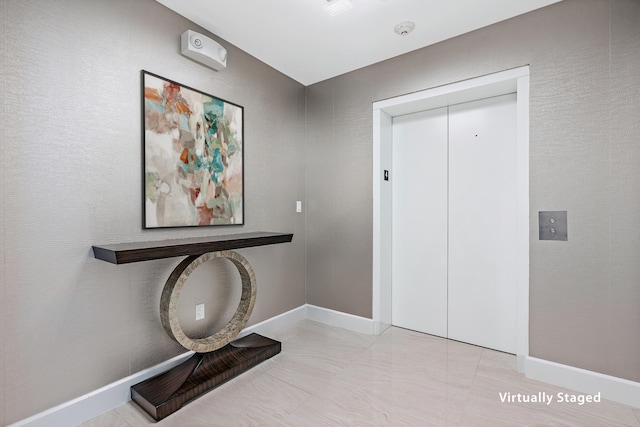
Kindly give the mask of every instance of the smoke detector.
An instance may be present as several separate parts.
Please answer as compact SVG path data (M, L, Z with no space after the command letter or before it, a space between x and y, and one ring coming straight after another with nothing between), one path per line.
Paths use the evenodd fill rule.
M399 35L404 36L405 36L412 32L415 28L415 23L411 21L405 21L398 24L394 27L394 32Z

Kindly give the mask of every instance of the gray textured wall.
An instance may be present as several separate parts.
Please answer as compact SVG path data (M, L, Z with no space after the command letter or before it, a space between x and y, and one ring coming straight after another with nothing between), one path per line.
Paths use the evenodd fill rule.
M640 2L633 0L566 0L543 9L308 87L307 190L307 303L371 318L372 138L371 102L528 64L531 77L530 104L530 355L640 382L640 196ZM538 210L568 210L570 239L566 243L537 241L537 214Z
M187 29L203 30L152 0L1 0L0 5L1 62L0 69L0 125L2 169L0 175L0 239L0 323L0 425L10 423L79 396L186 351L167 337L160 323L158 308L163 283L180 258L117 266L93 259L92 244L198 236L257 230L295 232L294 243L239 251L253 264L258 280L258 295L250 325L305 304L304 216L295 214L295 201L304 198L304 87L225 42L229 55L228 68L218 73L179 55L179 35ZM201 229L141 230L141 68L240 104L245 107L245 226ZM213 315L217 289L223 287L203 274L190 278L184 318L193 319L195 302L208 302L207 313ZM229 269L211 264L211 275ZM197 334L200 327L184 325Z
M0 423L10 423L110 383L182 352L163 332L157 308L162 285L178 259L115 266L94 260L90 250L91 244L261 230L294 231L293 244L243 250L259 277L258 298L251 324L305 303L305 261L308 303L367 317L371 316L372 201L371 196L371 102L530 63L531 67L531 355L640 382L640 228L640 123L640 4L634 0L571 0L339 77L305 88L228 44L229 67L218 74L179 55L178 36L186 29L202 30L152 0L66 0L62 2L4 0L0 2L0 55L1 144L0 208L0 322ZM246 120L246 227L238 228L141 231L140 69L145 69L244 105ZM569 242L537 242L536 211L549 209L569 210ZM203 275L191 282L187 302L216 297ZM294 200L306 200L306 217L294 213ZM227 274L225 266L210 265L210 274Z
M6 299L5 294L5 246L2 242L0 245L0 326L0 369L0 424L4 425L5 415L5 351L6 329L5 303ZM0 113L0 135L2 135L0 142L0 165L2 165L2 172L0 172L0 198L3 202L3 208L0 209L0 241L5 242L5 211L4 207L5 201L5 176L4 172L5 166L5 138L4 129L6 129L6 123L5 114ZM5 43L0 43L0 57L4 59L0 65L0 72L3 77L6 74L5 67L6 48ZM3 108L6 104L5 98L6 86L6 78L0 78L0 101ZM0 33L4 40L5 28L5 20L3 17L0 21ZM0 16L6 16L6 5L3 0L0 4Z

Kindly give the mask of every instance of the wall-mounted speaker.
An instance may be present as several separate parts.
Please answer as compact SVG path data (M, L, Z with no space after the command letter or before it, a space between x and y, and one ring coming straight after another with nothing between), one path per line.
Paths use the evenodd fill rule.
M226 68L227 56L227 50L215 41L203 35L191 30L186 30L181 37L181 54L218 71Z

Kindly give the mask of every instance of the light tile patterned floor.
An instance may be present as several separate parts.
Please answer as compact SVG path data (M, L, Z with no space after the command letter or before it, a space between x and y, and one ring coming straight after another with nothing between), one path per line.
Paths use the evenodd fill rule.
M515 372L515 356L398 328L391 328L379 336L368 336L306 320L269 337L282 341L282 353L212 391L161 421L156 423L132 402L121 406L82 425L83 427L192 426L508 426L640 426L640 410L608 401L582 404L557 402L557 393L577 393L528 379ZM500 393L531 395L544 392L554 398L551 404L537 403L502 403Z

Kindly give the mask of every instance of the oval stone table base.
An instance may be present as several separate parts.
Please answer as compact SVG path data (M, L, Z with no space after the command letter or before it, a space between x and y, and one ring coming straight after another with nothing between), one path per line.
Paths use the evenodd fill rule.
M231 342L246 324L255 301L255 275L247 260L231 250L236 249L292 242L293 234L266 232L252 232L220 236L127 243L93 246L94 258L115 264L132 263L188 255L174 271L165 285L160 306L162 324L169 336L188 349L198 352L189 359L173 369L130 387L132 399L157 421L164 418L198 397L281 352L281 343L255 334ZM236 267L241 277L242 289L241 303L232 319L220 332L203 339L192 339L186 336L178 324L176 306L180 292L192 270L207 260L216 257L228 258Z
M158 375L131 387L132 400L140 406L154 419L158 421L175 412L183 406L220 385L279 353L281 349L281 343L254 333L234 341L219 349L208 353L196 353L190 358L181 364L166 372Z

